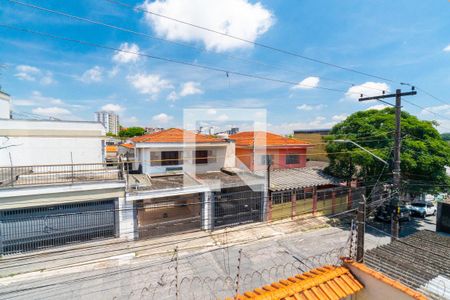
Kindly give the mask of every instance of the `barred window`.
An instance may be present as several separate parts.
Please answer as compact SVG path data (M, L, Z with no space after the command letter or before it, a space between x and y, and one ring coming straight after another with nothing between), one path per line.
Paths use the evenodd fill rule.
M287 154L285 159L285 163L288 164L299 164L300 160L299 158L299 154Z

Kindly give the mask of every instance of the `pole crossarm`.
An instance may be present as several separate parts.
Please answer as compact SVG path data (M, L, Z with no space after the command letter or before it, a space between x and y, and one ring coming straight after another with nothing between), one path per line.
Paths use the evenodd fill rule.
M394 98L399 94L394 93L395 94L388 94L375 96L367 97L363 97L359 98L359 102L371 100L376 100L388 98ZM409 91L411 92L406 92L400 93L399 96L409 96L416 95L417 93L417 91ZM390 105L392 105L391 103Z

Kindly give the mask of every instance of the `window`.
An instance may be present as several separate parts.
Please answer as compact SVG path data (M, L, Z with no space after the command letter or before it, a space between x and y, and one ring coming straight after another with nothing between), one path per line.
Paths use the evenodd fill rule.
M268 154L264 155L261 155L260 160L261 160L261 164L263 165L267 165L269 163L273 164L273 159L272 155L267 155Z
M286 164L299 164L299 155L297 154L287 154L285 160Z
M179 165L179 152L177 151L165 151L161 152L161 164L162 166L175 165Z
M195 153L195 163L198 164L207 164L208 162L208 151L206 150L196 150Z

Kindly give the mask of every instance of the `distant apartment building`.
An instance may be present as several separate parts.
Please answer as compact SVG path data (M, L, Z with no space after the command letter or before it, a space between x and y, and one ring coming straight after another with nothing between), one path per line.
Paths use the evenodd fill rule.
M324 141L324 137L328 135L331 129L308 129L304 130L294 130L294 138L305 141L315 145L308 150L308 159L314 161L323 161L327 162L328 158L326 152L326 145Z
M95 117L97 122L99 122L104 125L105 128L107 133L111 133L115 135L119 133L120 129L119 120L119 116L116 114L112 112L104 111L100 111L95 113Z

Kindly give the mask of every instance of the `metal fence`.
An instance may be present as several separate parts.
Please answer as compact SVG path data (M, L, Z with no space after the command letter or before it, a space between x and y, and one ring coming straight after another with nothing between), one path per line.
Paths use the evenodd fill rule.
M96 239L111 237L116 236L116 216L114 199L106 201L98 201L57 205L43 207L5 210L0 211L0 255L26 252L55 246Z
M122 164L120 163L95 163L91 164L69 164L47 165L1 167L0 168L0 188L5 188L21 186L54 184L67 183L72 183L96 181L110 181L123 179Z
M234 225L245 223L257 222L263 220L263 215L264 193L260 191L256 191L248 190L250 191L228 192L217 192L213 194L213 208L214 226L216 227Z

